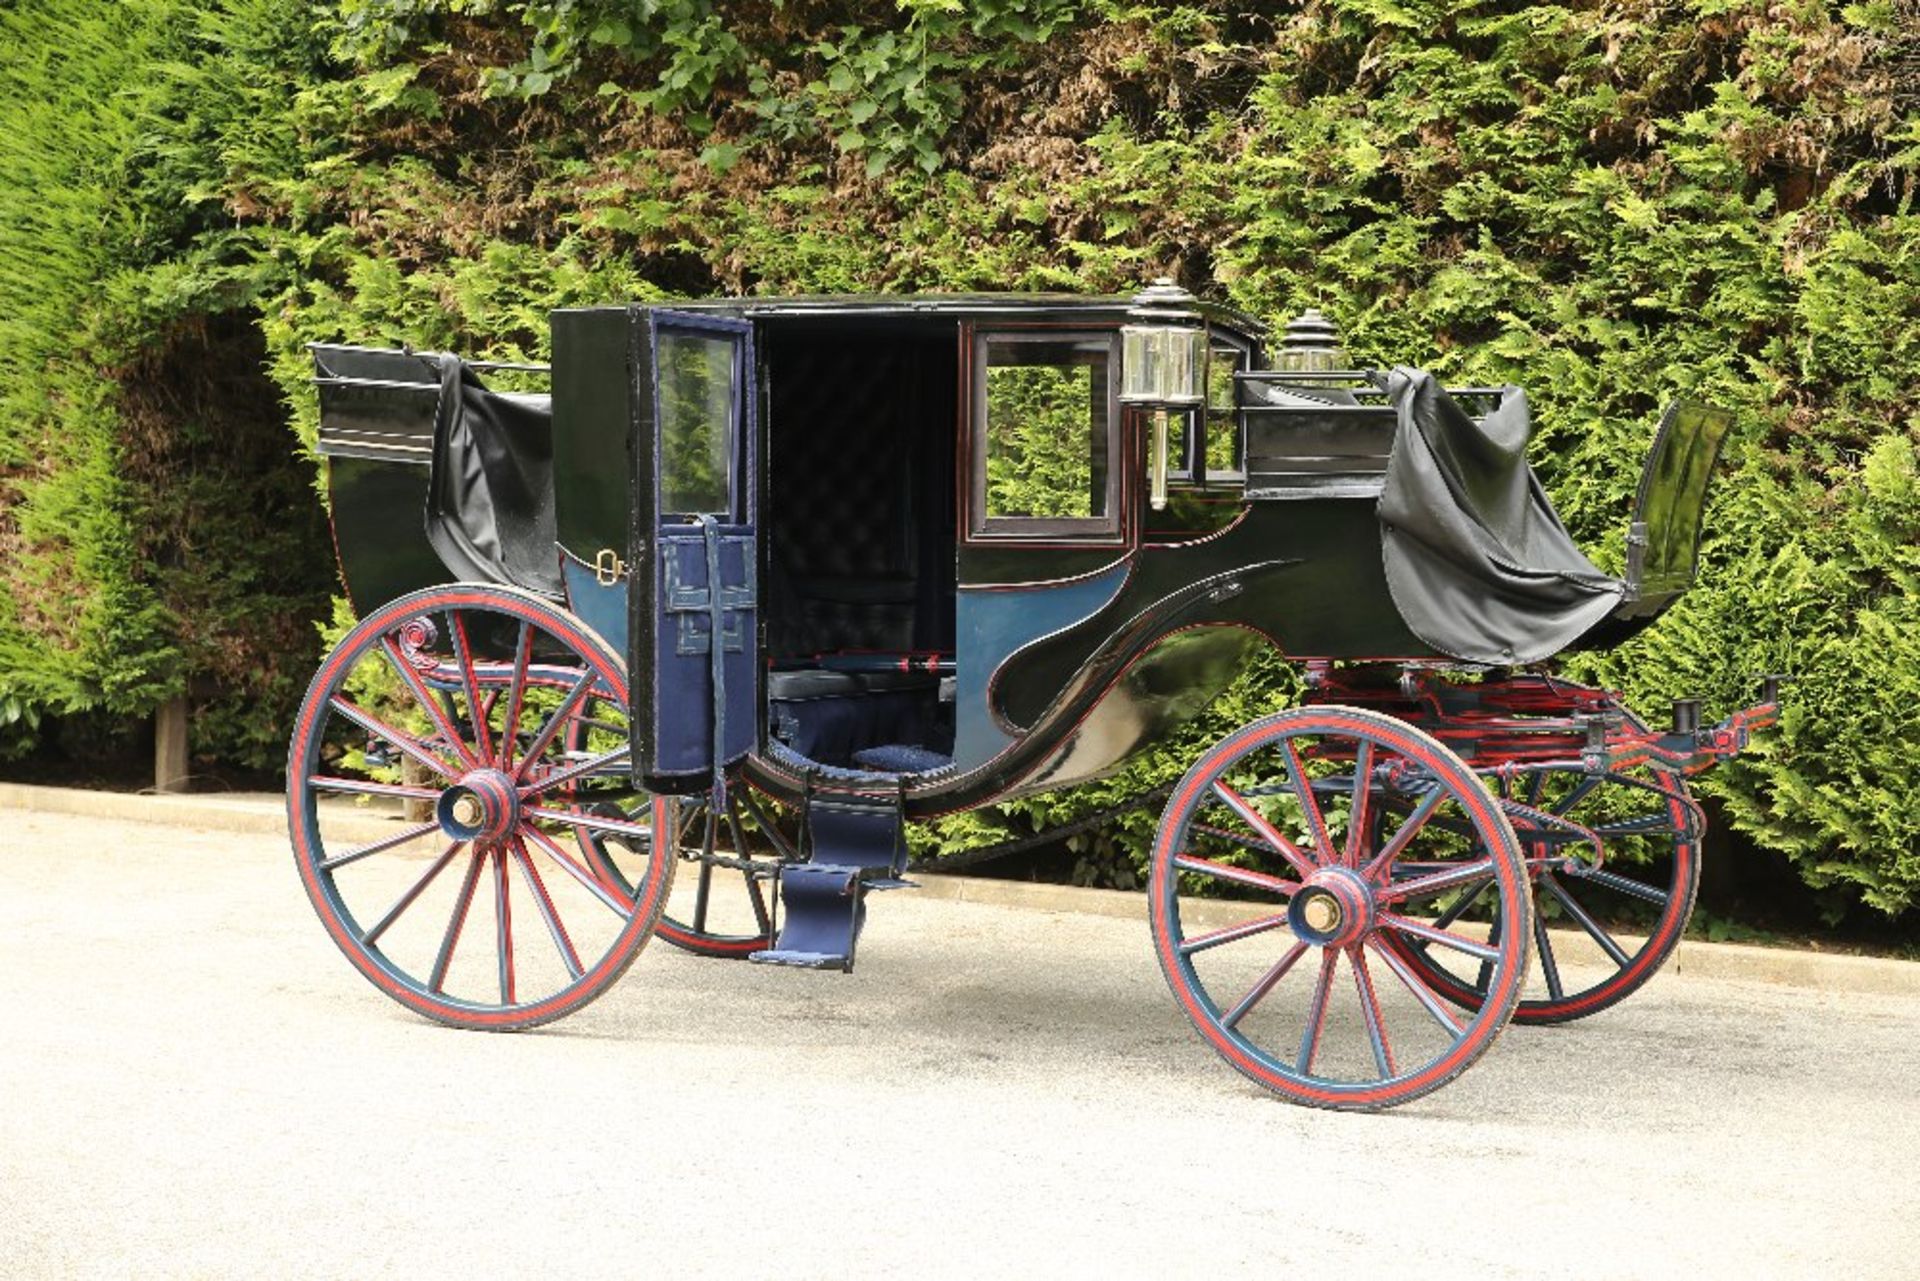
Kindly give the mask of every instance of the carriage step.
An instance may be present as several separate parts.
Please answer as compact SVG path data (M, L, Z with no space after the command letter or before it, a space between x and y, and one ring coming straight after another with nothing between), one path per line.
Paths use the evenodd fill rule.
M780 895L784 918L775 947L750 954L751 961L799 968L852 970L857 941L865 918L865 896L869 890L909 887L913 884L900 878L906 859L904 820L898 799L816 798L807 807L808 862L782 869Z

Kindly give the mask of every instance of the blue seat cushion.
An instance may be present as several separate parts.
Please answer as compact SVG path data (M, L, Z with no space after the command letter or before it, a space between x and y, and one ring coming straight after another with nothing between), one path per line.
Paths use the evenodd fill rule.
M888 744L855 751L851 759L859 766L882 773L903 774L925 773L946 768L952 764L953 757L922 747L902 744Z

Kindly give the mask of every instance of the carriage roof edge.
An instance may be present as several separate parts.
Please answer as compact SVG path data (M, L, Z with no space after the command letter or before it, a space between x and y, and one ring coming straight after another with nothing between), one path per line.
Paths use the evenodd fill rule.
M715 297L683 300L667 299L604 306L643 306L682 311L711 312L748 318L827 316L854 318L925 315L967 317L1017 316L1123 319L1135 302L1134 296L1020 292L998 292L871 294ZM1272 328L1252 315L1223 303L1195 298L1188 306L1202 318L1256 340L1266 340ZM597 305L554 309L559 312L600 310Z

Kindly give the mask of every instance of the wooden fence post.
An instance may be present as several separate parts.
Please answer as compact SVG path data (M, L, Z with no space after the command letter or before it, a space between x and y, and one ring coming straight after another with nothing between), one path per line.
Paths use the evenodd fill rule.
M184 696L171 699L161 705L155 714L155 790L162 793L186 791L189 772L188 726L188 701Z

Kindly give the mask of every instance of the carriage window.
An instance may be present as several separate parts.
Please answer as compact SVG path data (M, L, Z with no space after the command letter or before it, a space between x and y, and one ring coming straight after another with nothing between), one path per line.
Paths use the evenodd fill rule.
M995 335L982 339L976 354L975 533L1108 534L1118 529L1113 437L1118 426L1114 399L1112 338L1108 335Z
M732 338L667 331L658 338L656 379L658 414L660 508L663 513L728 515L731 511L732 431L735 343Z
M1237 347L1217 342L1210 347L1207 381L1208 392L1202 425L1206 474L1214 479L1241 479L1244 475L1234 381L1234 374L1246 368L1247 354Z

